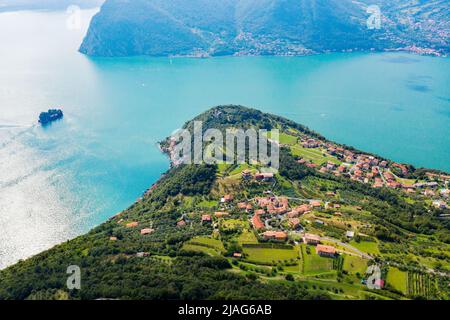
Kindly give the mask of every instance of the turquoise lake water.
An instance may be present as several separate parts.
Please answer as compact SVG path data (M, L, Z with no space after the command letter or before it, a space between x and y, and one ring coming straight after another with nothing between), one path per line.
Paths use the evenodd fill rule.
M258 57L195 59L145 58L95 59L84 56L77 52L90 17L95 11L83 11L83 29L70 31L66 26L67 15L63 12L21 12L0 14L0 268L87 231L134 202L168 167L168 161L159 151L156 144L192 117L213 106L221 104L241 104L284 116L306 125L330 139L402 162L450 171L450 59L416 56L403 53L364 54L334 54L305 57ZM36 125L38 114L52 106L63 106L65 118L45 129Z

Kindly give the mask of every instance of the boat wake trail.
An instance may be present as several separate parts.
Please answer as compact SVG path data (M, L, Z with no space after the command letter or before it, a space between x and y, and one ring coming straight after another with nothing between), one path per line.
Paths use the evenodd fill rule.
M12 129L24 129L15 134L11 136L7 137L5 141L1 141L1 135L0 138L0 150L3 149L18 139L22 136L30 132L37 126L36 124L30 125L4 125L0 124L0 130L3 129L7 129L5 130Z

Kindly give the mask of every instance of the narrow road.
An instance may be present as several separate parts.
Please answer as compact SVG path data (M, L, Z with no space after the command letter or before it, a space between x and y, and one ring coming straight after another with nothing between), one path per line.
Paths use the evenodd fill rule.
M332 238L326 237L321 237L321 239L328 241L333 242L339 245L357 253L360 257L371 260L372 259L374 259L369 255L348 244Z
M386 180L383 174L384 173L382 169L378 166L375 168L377 168L379 172L379 176L380 175L382 179L384 184L387 185L388 182Z

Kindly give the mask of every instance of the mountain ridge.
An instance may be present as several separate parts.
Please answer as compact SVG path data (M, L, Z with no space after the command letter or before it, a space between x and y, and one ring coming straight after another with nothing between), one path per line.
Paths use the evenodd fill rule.
M125 0L107 0L100 11L93 19L88 32L80 48L80 52L94 56L129 56L138 55L161 56L193 56L200 57L230 55L285 55L292 56L326 52L386 50L402 50L439 55L448 53L450 44L448 38L450 34L450 5L444 1L435 0L419 5L406 5L399 1L380 1L382 20L381 29L369 29L366 22L370 15L366 11L371 1L329 0L266 0L262 1L246 0L198 0L187 2L180 0L136 0L131 3Z

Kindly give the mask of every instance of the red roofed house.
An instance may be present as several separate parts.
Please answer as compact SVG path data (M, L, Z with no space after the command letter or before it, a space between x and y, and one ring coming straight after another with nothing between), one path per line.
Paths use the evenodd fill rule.
M394 181L395 179L393 175L389 172L385 171L384 173L383 171L383 175L388 182L390 181Z
M182 227L186 225L186 222L183 220L181 220L177 222L177 226L179 227Z
M304 204L294 209L300 214L304 214L310 212L310 208L311 209L309 205L305 204Z
M125 225L127 226L125 227L129 228L133 228L138 226L140 224L137 222L131 222Z
M383 182L381 178L375 178L375 183L373 185L374 188L379 188L383 187Z
M272 204L270 204L267 206L267 210L269 214L276 214L277 212L274 205Z
M402 172L403 176L404 175L408 174L408 170L406 166L401 164L395 163L394 162L393 166L399 168Z
M267 231L264 234L263 232L263 236L266 240L270 240L273 239L283 241L287 239L287 235L285 232Z
M272 173L259 173L255 175L255 179L258 180L270 181L274 179L274 174Z
M287 214L289 218L295 218L299 216L299 212L295 210L290 211L288 214Z
M259 209L255 211L255 215L264 215L265 214L265 210L263 209Z
M339 166L337 170L339 171L337 172L344 173L346 171L346 167L342 165L340 166Z
M231 215L227 212L215 212L215 217L220 218Z
M400 183L396 181L390 181L389 183L388 181L388 186L391 188L400 188L402 186L401 183Z
M146 235L150 234L154 232L154 229L148 228L144 228L146 229L143 229L140 231L141 235Z
M290 227L294 229L297 228L300 224L300 220L297 218L290 218L289 221L289 225L292 226Z
M253 227L257 230L263 229L264 227L264 225L259 216L260 215L254 215L252 218L252 223Z
M247 203L245 202L241 202L239 203L238 203L237 207L240 209L244 209L244 211L247 207Z
M266 197L267 198L256 198L257 202L260 207L265 207L270 204L271 204L271 199Z
M361 177L363 173L361 170L355 170L354 172L354 176L357 177Z
M319 201L314 201L314 200L310 202L311 207L316 208L321 207L321 202Z
M213 222L212 221L211 215L202 215L202 224L209 223Z
M303 237L303 242L307 244L310 244L315 245L320 243L320 236L318 235L306 233L305 234Z
M223 202L228 203L232 201L233 200L233 196L231 195L225 195L223 198Z
M331 246L321 245L320 244L316 246L316 251L318 255L326 257L335 257L337 252L335 248Z

